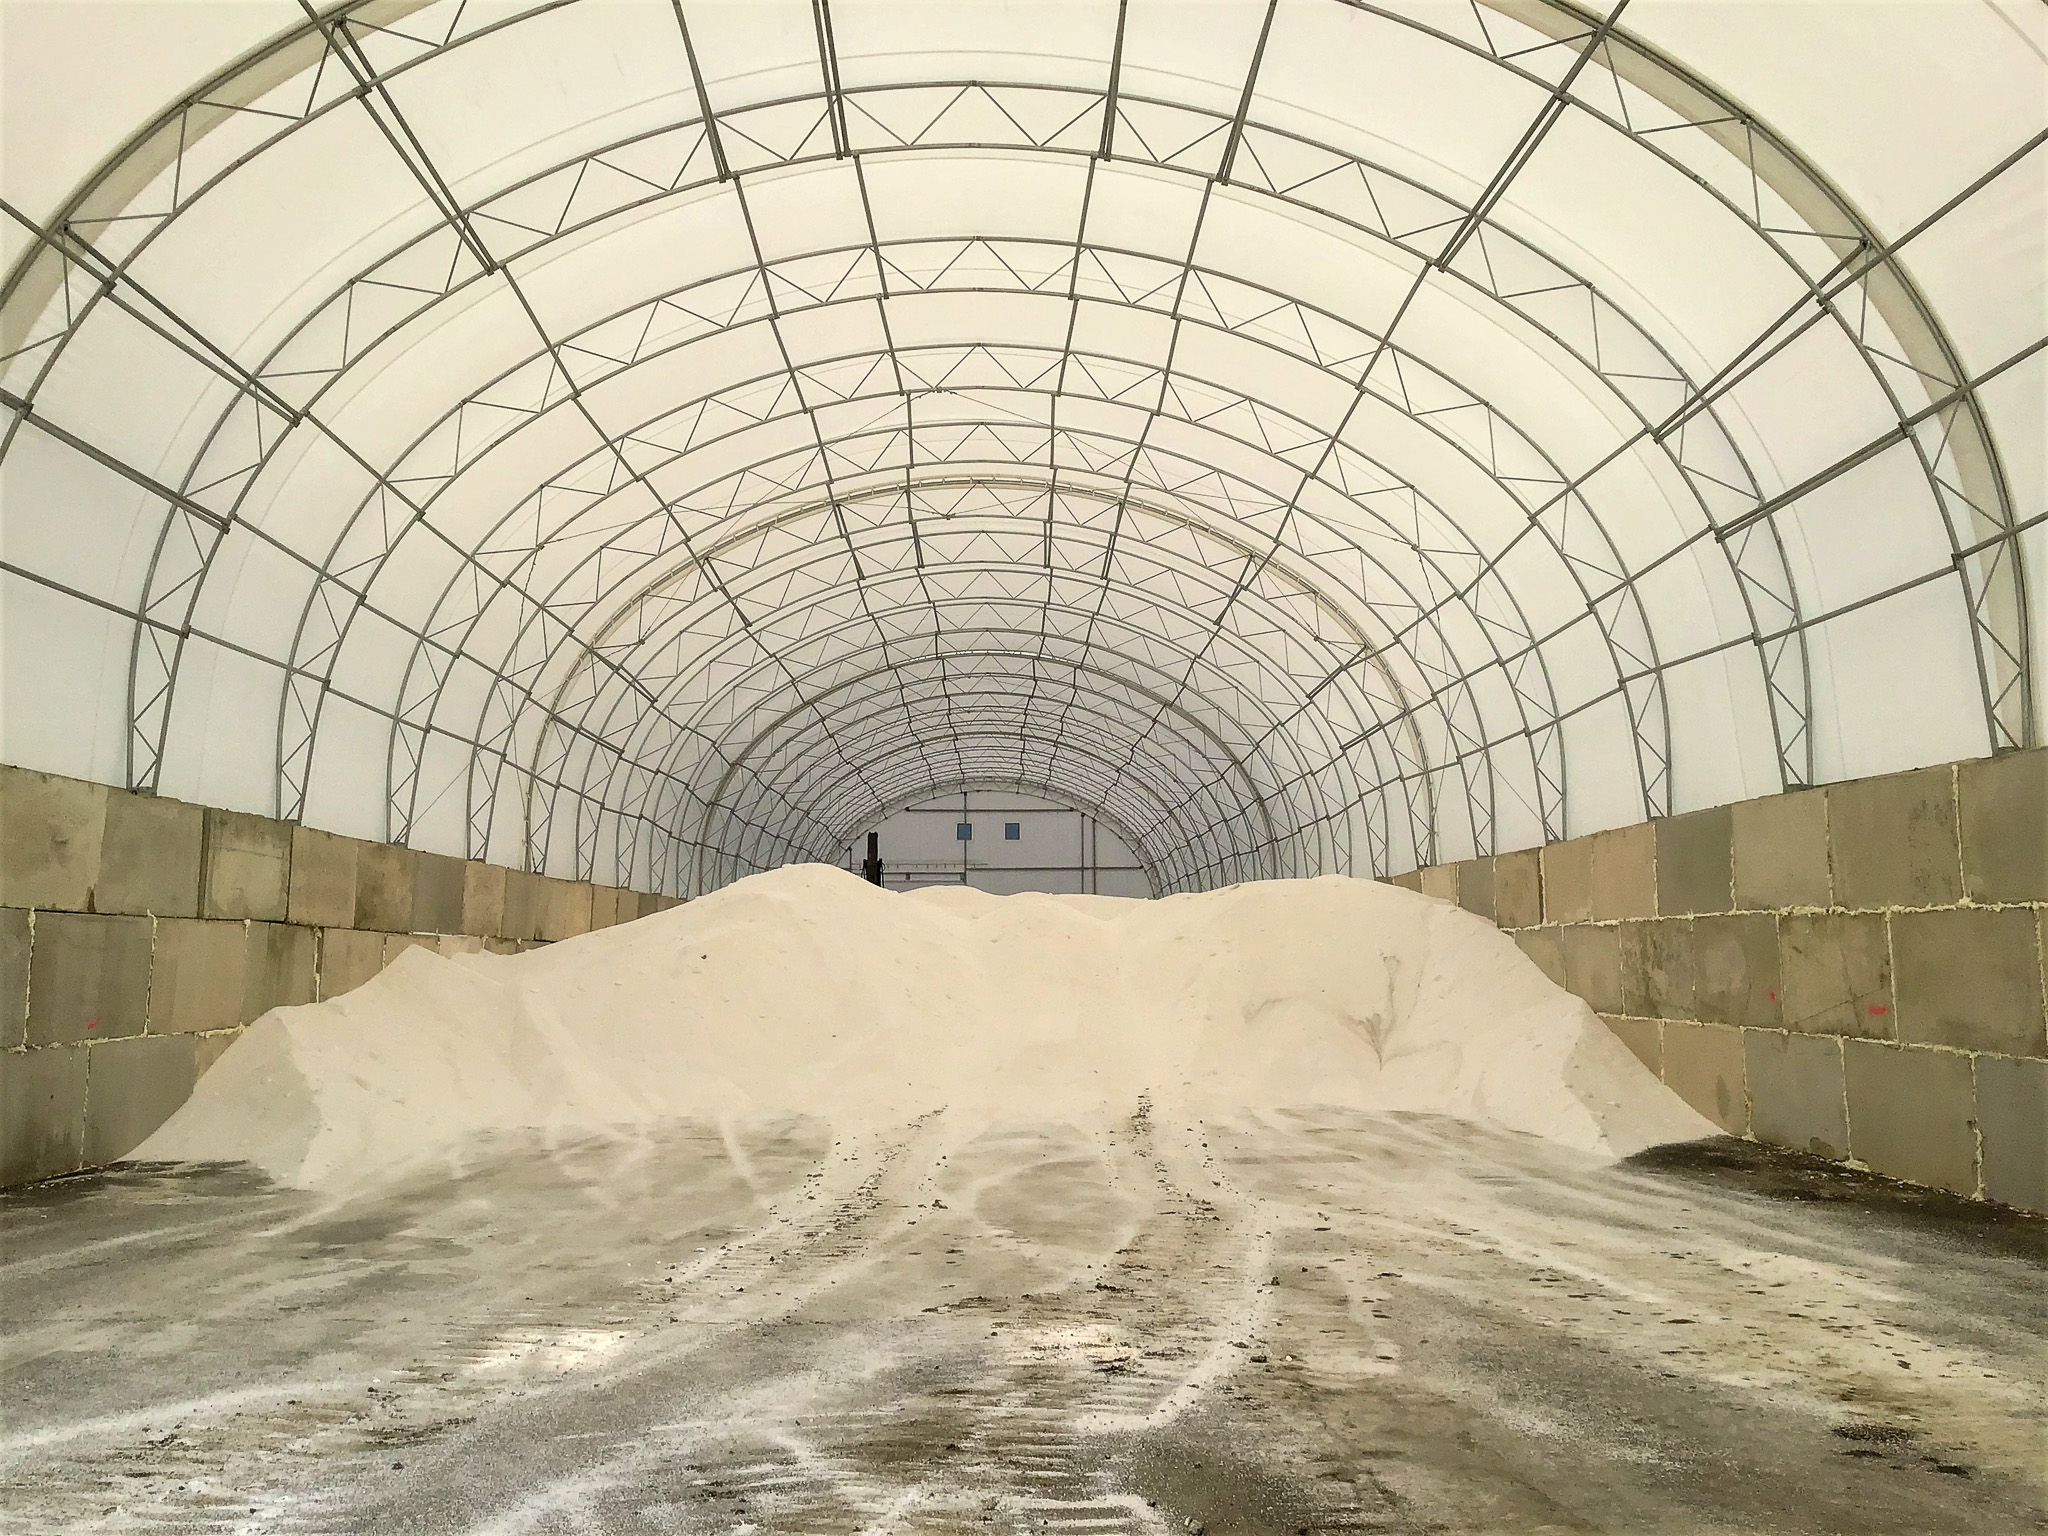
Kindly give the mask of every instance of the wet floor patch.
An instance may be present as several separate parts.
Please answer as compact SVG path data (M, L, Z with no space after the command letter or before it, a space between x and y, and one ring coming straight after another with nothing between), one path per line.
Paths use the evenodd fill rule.
M1458 1121L1313 1109L1203 1121L1137 1105L1095 1124L951 1125L945 1115L857 1137L807 1119L465 1148L462 1161L340 1198L272 1187L243 1168L124 1169L0 1197L1 1505L21 1530L321 1532L1360 1531L1999 1532L2039 1530L2048 1511L2042 1224L1712 1142L1610 1165Z

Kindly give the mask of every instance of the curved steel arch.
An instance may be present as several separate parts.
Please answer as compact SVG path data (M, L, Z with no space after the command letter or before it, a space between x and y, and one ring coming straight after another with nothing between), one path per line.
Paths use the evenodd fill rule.
M1981 689L1985 695L1987 724L1995 747L2008 739L2027 740L2033 732L2030 685L2025 669L2024 621L2025 609L2023 600L2017 606L2018 647L2004 646L2015 662L2010 677L2001 682L1998 677L1995 647L2004 645L1989 594L1998 592L2019 593L2021 577L2017 547L2012 541L2012 514L2004 495L2002 479L1998 474L1994 447L1983 429L1970 384L1954 361L1953 351L1923 299L1908 285L1903 288L1911 308L1915 308L1924 320L1932 338L1927 344L1937 346L1946 362L1945 371L1934 376L1954 381L1961 393L1957 412L1967 418L1965 440L1973 430L1982 441L1982 465L1975 467L1964 461L1959 478L1971 483L1973 476L1981 477L1986 467L1998 491L1997 506L1987 513L1982 507L1971 504L1958 511L1942 493L1942 476L1937 472L1936 461L1944 445L1939 444L1932 450L1908 429L1904 436L1910 441L1934 492L1936 505L1949 529L1951 546L1958 550L1957 569L1964 582L1971 609L1972 637L1978 659ZM1598 21L1563 5L1509 5L1500 8L1535 14L1553 21L1565 17L1564 25L1584 27L1598 44L1609 51L1608 66L1618 74L1648 75L1669 86L1674 81L1706 100L1712 97L1698 82ZM1988 546L1992 554L1991 570L1978 574L1964 557L1965 549L1958 532L1957 518L1987 517L1996 535ZM1815 196L1833 196L1816 172L1771 140L1766 131L1763 135L1775 157L1760 171L1754 149L1749 151L1748 163L1753 175L1807 176L1817 190ZM1859 223L1856 228L1861 231L1850 250L1858 258L1875 253L1857 277L1861 280L1876 271L1878 278L1871 278L1870 286L1882 286L1878 279L1889 280L1904 277L1890 253L1873 243L1874 237ZM1816 283L1808 277L1806 286L1823 312L1831 316L1847 330L1853 329L1849 320L1842 315L1833 294L1826 294L1826 282ZM343 51L335 41L334 30L328 29L335 16L360 11L360 6L337 6L321 19L325 46ZM1878 374L1895 411L1905 423L1908 415L1891 384L1873 362L1873 372ZM1743 524L1734 534L1737 539L1745 538L1758 526L1775 533L1774 525L1766 517ZM1243 141L1253 142L1257 133L1264 131L1257 125L1240 121L1234 131ZM2005 738L2000 737L2001 725L2013 709L2017 709L2020 726L2016 738L2008 728ZM285 42L261 51L266 68L275 69ZM1354 9L1369 10L1403 26L1417 26L1413 21L1382 12L1376 7L1354 5ZM160 630L137 623L138 648L146 636L153 643ZM443 209L449 216L449 228L458 230L464 221L461 208ZM1597 118L1615 127L1614 120L1603 115L1586 103L1574 99L1569 104L1592 113ZM208 550L200 562L202 573L190 583L195 591L205 569L210 567L213 550ZM1533 79L1537 78L1508 60L1494 57L1494 62ZM492 30L511 25L533 12L527 11L493 24ZM1696 408L1699 392L1687 381L1687 409ZM111 279L93 295L92 304L115 289L116 283ZM1746 119L1741 119L1741 130L1755 140L1759 127ZM29 264L24 262L9 282L9 292L15 290ZM1471 50L1471 44L1442 33L1430 32L1445 41ZM299 42L314 42L313 29L309 27L296 34ZM166 530L182 516L183 508L175 508L166 518ZM396 738L404 711L401 707L394 715L392 734ZM1626 71L1613 63L1612 53L1619 50L1627 63ZM1786 632L1803 641L1804 627L1795 624ZM123 269L141 247L137 245L120 259ZM1763 630L1751 605L1752 628ZM1985 636L1990 633L1995 649L1987 652ZM1781 763L1785 758L1787 744L1780 736ZM1909 335L1904 343L1910 352L1917 342ZM104 176L92 183L95 189L108 184ZM1716 125L1708 118L1704 130L1712 134ZM1877 295L1880 309L1886 303L1886 294ZM380 81L389 75L377 75L373 69L370 77ZM418 632L415 639L424 644L425 632ZM1799 265L1788 256L1787 264L1797 270ZM1745 604L1750 602L1750 592L1743 587ZM1245 100L1250 101L1251 88L1248 81ZM1834 197L1830 207L1841 203L1840 197ZM332 103L320 110L329 110L340 103ZM706 125L708 131L716 131L713 123ZM2004 562L2002 575L1998 565L2000 559ZM185 112L189 115L193 107L188 103ZM1768 231L1761 231L1767 240L1771 239ZM1899 301L1894 293L1890 300L1895 304ZM1725 546L1733 540L1718 539ZM1963 452L1950 446L1948 452ZM1255 162L1257 153L1248 150ZM1976 585L1972 585L1973 578L1980 577ZM1693 114L1694 121L1701 121L1697 114ZM1759 632L1758 645L1764 644ZM1578 35L1562 31L1559 35ZM1864 350L1858 336L1859 350ZM1782 243L1773 241L1774 248ZM247 398L257 398L253 392Z

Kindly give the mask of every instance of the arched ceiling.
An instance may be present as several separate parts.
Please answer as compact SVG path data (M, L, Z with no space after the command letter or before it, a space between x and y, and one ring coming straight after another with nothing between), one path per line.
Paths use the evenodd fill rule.
M2034 740L2042 531L2041 18L1966 0L1930 36L1851 5L1780 34L1752 8L1642 0L1602 14L1556 0L948 3L828 0L247 0L219 29L247 51L134 127L69 193L9 186L4 336L8 757L457 853L689 894L786 859L828 857L882 809L959 785L1020 785L1090 807L1127 831L1162 889L1334 870L1376 874L1856 773L1999 750ZM1814 90L1833 96L1804 147L1740 92L1747 85L1806 124ZM1899 121L1924 128L1888 173L1868 145ZM61 113L62 70L8 86Z

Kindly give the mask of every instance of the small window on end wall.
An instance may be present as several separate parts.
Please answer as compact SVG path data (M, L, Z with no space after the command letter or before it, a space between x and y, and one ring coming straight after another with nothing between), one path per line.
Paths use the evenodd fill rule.
M1017 822L1006 822L1004 828L1004 836L1006 841L1019 841L1021 836L1021 824Z
M972 840L972 823L963 821L956 824L956 840L965 842Z

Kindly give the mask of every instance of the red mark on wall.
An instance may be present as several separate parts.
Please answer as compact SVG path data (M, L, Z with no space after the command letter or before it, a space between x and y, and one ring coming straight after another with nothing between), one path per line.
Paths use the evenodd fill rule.
M1887 1013L1888 1009L1886 1005L1875 1004L1868 1007L1868 1013L1873 1016L1881 1016Z
M1768 994L1769 998L1774 1001L1778 999L1778 992L1772 989Z
M87 1020L85 1028L89 1031L96 1029L98 1022L97 1018Z

